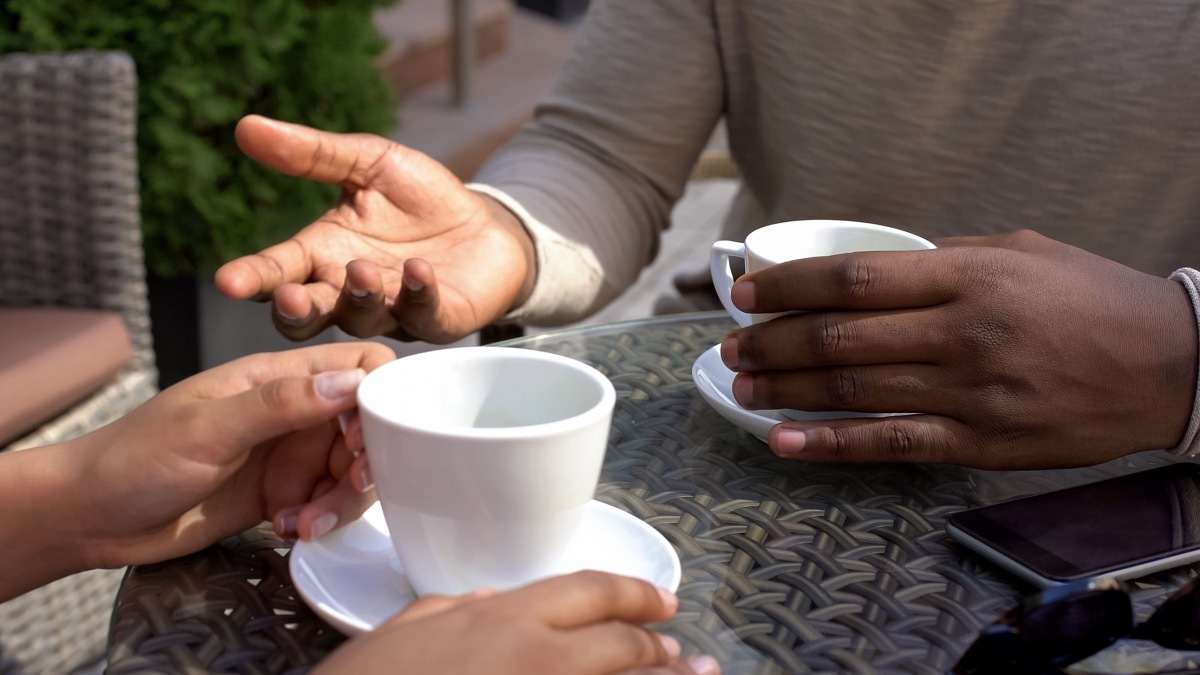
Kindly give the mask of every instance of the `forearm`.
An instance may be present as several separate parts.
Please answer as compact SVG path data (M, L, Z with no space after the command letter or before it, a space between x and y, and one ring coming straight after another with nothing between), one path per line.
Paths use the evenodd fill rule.
M706 3L651 0L636 3L604 0L593 3L563 74L552 93L537 108L535 121L508 143L481 170L475 180L500 189L529 212L525 222L537 246L538 279L527 304L513 318L540 325L570 322L597 310L632 283L657 252L660 233L668 225L672 206L682 193L693 164L723 112L724 90L714 24Z
M0 601L6 600L63 577L88 569L80 552L82 548L70 506L73 498L83 487L73 478L68 445L62 444L42 448L0 454L0 552Z

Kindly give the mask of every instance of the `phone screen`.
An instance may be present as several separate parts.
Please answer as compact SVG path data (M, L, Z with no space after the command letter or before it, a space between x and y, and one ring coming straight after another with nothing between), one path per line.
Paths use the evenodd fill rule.
M1200 548L1200 466L1182 463L1018 500L961 512L950 517L951 525L1047 579L1063 581L1089 577Z

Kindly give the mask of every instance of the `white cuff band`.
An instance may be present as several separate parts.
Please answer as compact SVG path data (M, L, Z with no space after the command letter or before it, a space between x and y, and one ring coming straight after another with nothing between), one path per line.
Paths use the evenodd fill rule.
M533 289L530 296L522 306L514 309L502 319L507 322L520 322L538 325L557 325L569 320L583 308L590 308L595 302L594 289L599 288L603 276L598 259L590 248L567 239L537 219L515 199L503 191L490 185L471 183L466 188L494 199L517 217L531 238L535 248L537 270Z
M1200 453L1200 373L1197 373L1197 389L1194 395L1192 411L1187 429L1180 444L1170 451L1174 454L1184 456L1194 456ZM1198 331L1200 331L1200 272L1191 268L1180 268L1170 275L1169 279L1180 282L1187 292L1190 299L1193 311L1196 316Z

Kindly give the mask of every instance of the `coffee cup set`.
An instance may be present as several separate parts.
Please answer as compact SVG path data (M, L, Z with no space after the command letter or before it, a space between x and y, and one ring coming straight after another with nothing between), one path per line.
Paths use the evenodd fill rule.
M487 587L504 590L575 570L592 569L641 578L657 586L676 590L682 570L675 549L658 531L634 516L593 499L606 449L616 396L612 383L596 369L571 358L533 350L496 347L469 347L427 352L396 360L369 373L358 389L358 405L367 453L379 499L361 518L317 540L295 542L288 564L298 593L316 613L347 635L373 630L422 594L460 594ZM740 325L771 319L773 315L746 315L730 303L730 257L744 257L749 272L790 259L855 251L927 249L934 245L913 235L875 225L837 221L799 221L768 226L751 233L745 243L717 242L710 253L713 278L723 303ZM780 420L861 414L745 410L736 404L731 393L733 374L720 362L719 345L701 355L691 370L699 392L722 416L761 439Z
M368 458L379 499L361 518L313 542L296 541L288 562L297 592L317 614L348 635L372 630L422 594L456 595L487 587L505 590L558 574L591 569L637 577L673 591L680 584L680 560L670 543L650 525L621 510L593 500L608 440L616 396L613 385L603 374L578 360L533 350L496 347L467 347L422 353L393 361L371 372L358 387L358 406Z
M710 270L718 297L733 319L742 327L771 320L787 313L747 314L733 305L730 295L734 279L730 258L743 258L746 272L755 272L780 263L807 258L870 251L901 251L934 249L934 244L914 234L881 225L837 220L785 221L750 232L744 243L718 240L710 249ZM726 368L720 356L720 344L703 353L693 365L692 376L700 395L724 418L765 442L770 429L780 422L863 417L883 417L905 413L868 413L847 411L749 410L741 407L734 398L732 388L735 373Z

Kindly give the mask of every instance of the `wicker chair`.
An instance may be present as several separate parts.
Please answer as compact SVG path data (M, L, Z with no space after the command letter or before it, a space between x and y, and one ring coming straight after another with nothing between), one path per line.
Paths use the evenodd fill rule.
M112 52L77 52L60 54L14 54L0 57L0 132L0 307L52 306L103 309L122 316L132 341L133 361L101 389L26 436L0 450L15 451L71 439L116 419L156 393L156 380L141 243L135 138L136 120L136 72L130 56ZM75 575L0 605L0 672L65 673L103 655L108 622L122 570L104 570Z

